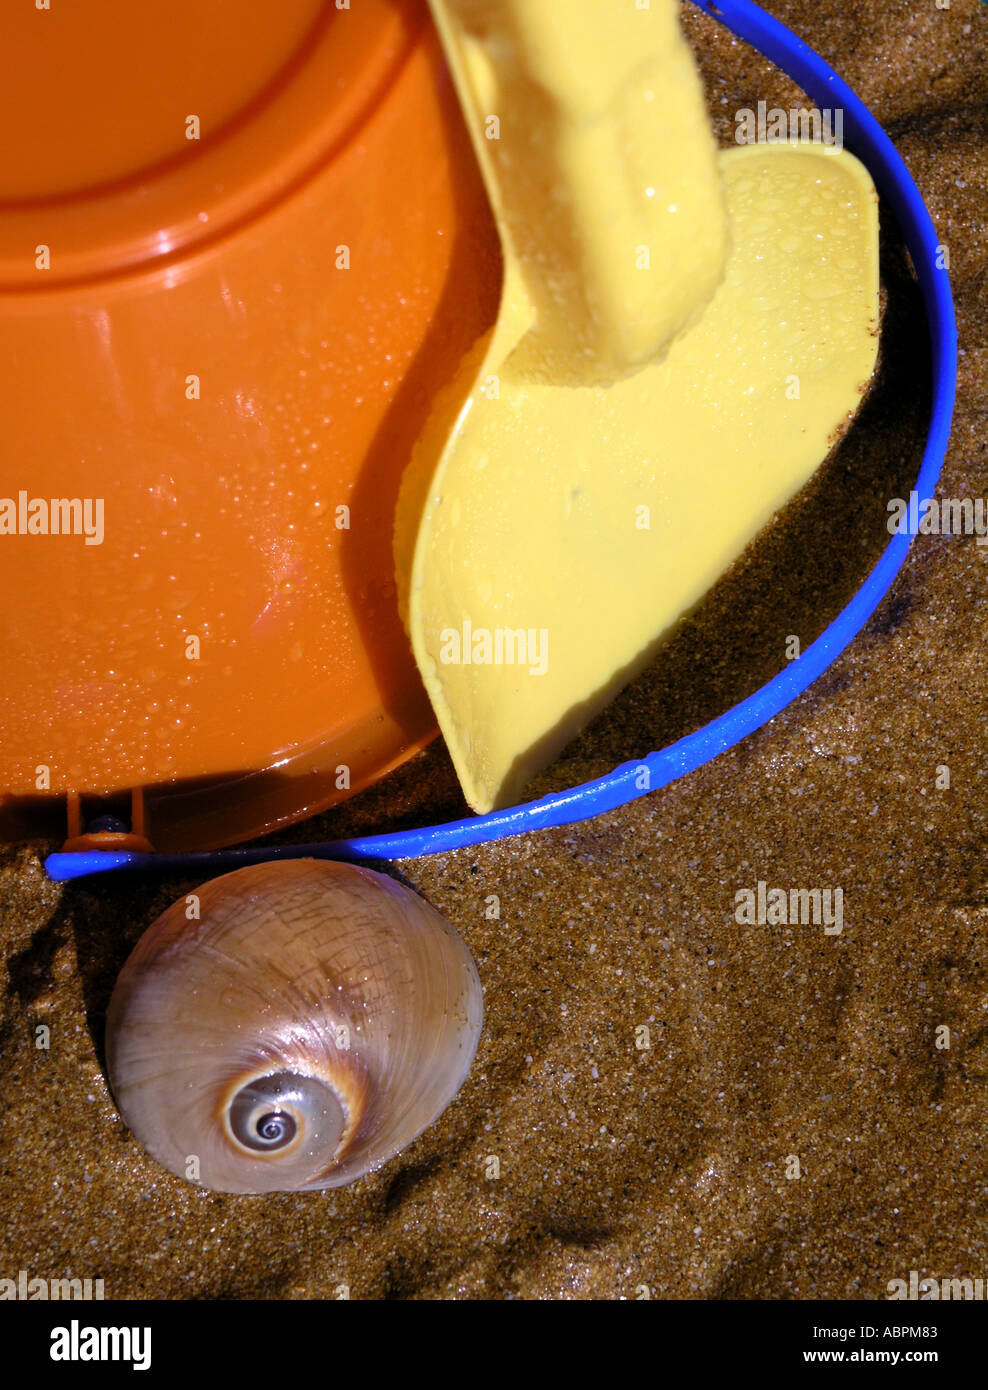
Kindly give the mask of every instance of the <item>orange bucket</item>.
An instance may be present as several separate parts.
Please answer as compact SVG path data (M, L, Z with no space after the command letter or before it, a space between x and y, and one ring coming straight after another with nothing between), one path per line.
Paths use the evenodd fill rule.
M136 8L127 0L91 0L86 6L4 7L0 37L8 68L0 108L9 144L0 174L0 386L6 457L0 494L0 557L4 666L0 728L0 822L6 836L68 832L70 842L204 849L243 839L324 808L382 776L434 736L433 717L398 616L392 562L392 520L402 471L437 391L495 316L501 275L497 237L448 75L423 0L284 0L243 13L242 0L179 0Z

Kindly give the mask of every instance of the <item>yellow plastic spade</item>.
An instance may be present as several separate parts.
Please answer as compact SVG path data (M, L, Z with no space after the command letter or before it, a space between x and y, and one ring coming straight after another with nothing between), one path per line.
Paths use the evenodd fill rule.
M414 653L467 798L478 812L507 803L648 660L671 626L697 601L770 517L814 472L855 410L875 365L878 316L877 198L868 173L852 156L820 145L748 147L716 155L697 76L678 28L675 0L653 0L647 10L603 0L432 1L498 224L506 267L497 328L474 352L435 413L406 478L396 532L396 561Z

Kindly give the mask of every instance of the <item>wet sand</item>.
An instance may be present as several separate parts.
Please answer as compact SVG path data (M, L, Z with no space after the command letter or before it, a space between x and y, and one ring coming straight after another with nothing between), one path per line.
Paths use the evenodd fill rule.
M988 552L971 537L918 537L891 593L852 648L792 707L738 747L679 783L592 822L393 867L456 925L473 951L486 992L485 1032L469 1082L440 1122L383 1171L335 1193L257 1198L214 1196L171 1177L145 1155L118 1119L103 1076L103 1018L114 979L134 940L190 884L146 878L58 887L44 878L41 842L4 849L0 871L1 1045L5 1121L0 1147L0 1276L103 1278L107 1297L234 1298L352 1298L637 1298L645 1285L653 1298L884 1298L892 1278L988 1276L988 1175L983 1132L988 1095L988 872L985 865L988 684L984 654ZM914 478L923 441L926 355L921 309L894 230L885 218L883 252L887 298L881 376L856 428L811 485L761 536L659 659L542 777L532 794L579 782L695 728L779 670L788 633L810 641L839 610L885 542L885 504ZM842 0L831 15L811 0L769 0L768 7L835 65L885 125L912 170L950 254L961 341L959 401L941 495L988 494L984 404L986 235L985 5ZM445 752L436 744L383 785L282 838L314 840L457 815L463 808ZM687 5L687 31L699 54L721 141L731 142L737 108L794 100L794 87ZM843 888L843 928L738 925L734 894L757 885ZM35 1046L38 1026L51 1029L48 1050ZM950 1027L950 1048L937 1048L939 1026ZM495 893L501 917L484 916Z

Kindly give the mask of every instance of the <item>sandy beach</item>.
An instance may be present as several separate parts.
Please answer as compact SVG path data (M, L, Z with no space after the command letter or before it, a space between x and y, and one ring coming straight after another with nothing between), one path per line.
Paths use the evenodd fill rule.
M0 1160L0 1276L103 1278L107 1298L232 1299L884 1299L894 1278L988 1276L988 872L985 867L988 680L984 655L988 552L973 536L918 536L890 594L854 644L806 694L747 741L681 781L590 822L391 866L455 925L473 952L485 991L486 1021L477 1059L461 1094L437 1124L381 1171L339 1191L267 1197L218 1196L173 1178L146 1155L119 1119L106 1083L103 1033L109 992L135 941L165 907L196 884L158 876L53 885L41 866L56 841L0 849L0 1062L5 1088ZM907 494L922 455L929 396L925 315L897 229L882 208L883 318L879 375L852 430L806 489L768 526L656 660L529 790L532 796L574 785L683 736L751 692L782 667L787 636L815 639L853 593L888 540L886 501ZM986 6L975 0L834 0L766 0L766 7L823 54L870 106L906 160L949 252L960 339L958 406L940 493L953 498L986 496L985 338ZM437 742L377 787L279 837L314 842L466 814L446 752ZM732 144L738 108L796 104L795 86L687 3L683 12L721 144ZM842 889L842 926L739 924L735 895L758 886Z

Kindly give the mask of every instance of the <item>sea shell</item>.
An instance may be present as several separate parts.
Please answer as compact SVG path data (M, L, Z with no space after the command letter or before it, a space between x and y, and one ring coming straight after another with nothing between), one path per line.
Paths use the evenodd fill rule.
M481 987L472 958L458 934L426 901L388 877L363 868L311 859L267 863L230 872L174 903L143 935L118 978L108 1012L107 1049L110 1083L122 1116L143 1147L171 1171L218 1191L252 1193L337 1187L380 1168L443 1113L467 1076L478 1043L483 1014Z

